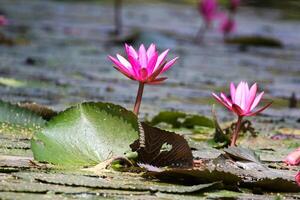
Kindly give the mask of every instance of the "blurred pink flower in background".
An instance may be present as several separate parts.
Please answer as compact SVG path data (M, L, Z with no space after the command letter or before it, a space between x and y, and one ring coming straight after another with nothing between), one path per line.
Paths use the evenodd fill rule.
M220 97L214 93L212 93L213 97L219 102L223 105L229 110L237 114L238 118L236 125L236 127L232 136L231 142L231 146L235 146L239 131L241 126L242 120L244 116L253 116L261 112L271 105L272 102L269 103L262 108L256 111L254 111L254 110L261 100L264 93L264 92L259 93L261 94L256 95L257 93L257 85L256 83L252 85L250 89L249 88L248 83L241 81L237 87L237 89L233 83L231 83L230 88L231 97L229 98L223 93L221 91Z
M2 15L0 15L0 26L4 26L8 24L8 21L6 17Z
M288 155L285 159L284 162L288 165L299 165L300 163L300 146L299 148L289 154Z
M300 187L300 170L295 177L295 180L299 187Z
M220 25L220 30L224 35L225 36L226 36L231 33L235 31L236 25L236 23L234 19L227 16L223 16L225 17L222 17Z
M162 82L168 78L164 77L157 77L174 65L178 57L175 58L169 61L166 60L167 54L168 56L169 49L165 50L163 53L159 54L154 44L151 44L147 50L143 44L140 46L137 52L132 46L125 44L125 52L127 56L127 59L119 54L116 55L117 59L109 55L109 59L114 63L114 67L123 74L127 77L131 79L139 82L139 87L137 96L134 108L134 114L138 115L143 93L144 84L157 84Z
M212 20L216 18L218 14L218 4L216 0L201 0L199 3L199 11L204 20L207 25L210 25L212 21Z

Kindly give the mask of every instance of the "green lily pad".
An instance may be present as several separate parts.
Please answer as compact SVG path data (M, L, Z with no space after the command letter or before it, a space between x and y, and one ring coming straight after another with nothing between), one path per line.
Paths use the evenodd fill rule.
M259 35L257 36L239 36L232 38L227 38L225 42L229 44L232 44L246 46L259 46L268 47L279 48L283 48L284 45L282 43L279 39L271 37L259 36Z
M41 117L34 113L24 108L22 108L17 105L2 101L0 101L0 133L2 134L17 135L27 136L31 137L34 132L41 129L44 126L45 122Z
M115 155L123 155L126 151L130 150L129 145L138 139L138 125L136 115L120 106L108 103L96 103L90 102L80 104L79 104L60 113L49 121L43 130L33 137L31 145L35 160L37 160L68 167L74 166L72 167L87 166L96 164Z
M187 128L192 129L196 127L205 127L214 128L214 121L204 116L187 114L182 112L172 111L164 111L162 112L161 112L157 115L150 121L151 125L157 125L161 123L164 123L169 125L173 128Z

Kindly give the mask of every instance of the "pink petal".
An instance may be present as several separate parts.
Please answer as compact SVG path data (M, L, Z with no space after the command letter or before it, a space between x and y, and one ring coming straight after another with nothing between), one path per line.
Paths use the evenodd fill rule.
M142 44L139 49L139 61L142 68L146 68L148 63L148 60L146 50L143 44Z
M166 63L166 61L163 62L165 63L162 63L159 67L154 69L150 77L149 78L149 79L154 80L160 73L161 75L161 72L163 69Z
M147 52L148 59L150 59L154 54L156 50L156 46L152 43L148 49Z
M141 67L139 63L135 58L130 55L128 55L128 59L132 67L133 72L134 76L138 78L139 77L139 73L138 73Z
M177 57L173 59L167 63L166 64L163 69L161 73L165 72L166 71L172 66L173 66L178 59L178 57Z
M127 77L132 80L136 80L132 75L127 73L123 71L119 68L115 66L113 66L116 70L120 72Z
M232 104L231 100L227 98L227 97L224 93L220 93L222 94L220 95L224 102L226 102L231 108Z
M255 82L255 85L254 83L250 89L248 98L247 103L246 110L249 111L250 111L251 106L253 103L256 96L257 90L257 85Z
M237 104L241 107L240 108L244 110L246 106L246 102L247 98L246 94L248 89L250 88L248 86L247 88L247 83L245 82L244 81L242 85L241 96L241 100L240 104Z
M149 61L148 64L147 68L148 74L152 74L153 72L153 70L156 64L158 58L158 54L157 52L153 52L155 53L151 55L153 56L151 56Z
M250 92L249 90L249 86L247 82L245 82L245 87L244 85L245 89L245 94L246 100L247 100L249 96L249 92Z
M214 93L212 93L212 95L218 102L222 104L228 109L231 111L233 111L231 107L228 105L227 104L227 103L222 100L219 96Z
M300 170L295 177L295 180L299 187L300 187Z
M132 46L125 44L125 49L128 57L130 55L136 59L138 58L138 55L134 48Z
M153 85L162 83L164 81L168 78L166 77L160 77L162 78L158 78L148 83L149 84L153 84Z
M129 70L121 63L116 59L114 57L110 56L107 57L114 63L116 68L117 68L122 72L130 76L131 76L131 74Z
M265 92L261 92L258 96L256 96L255 100L254 100L252 105L251 106L250 111L251 111L257 106L261 99L264 93Z
M243 82L240 82L237 87L236 90L235 96L234 100L235 99L233 103L238 104L236 105L241 105L242 95L243 86Z
M251 113L247 113L246 116L252 116L256 115L261 112L263 111L270 106L273 102L270 102L262 108L256 111Z
M232 102L235 102L235 97L236 89L234 83L231 82L230 87L231 98Z
M169 51L169 49L166 50L158 56L157 62L153 71L154 71L159 67L166 57Z
M132 72L132 65L122 56L118 54L116 55L121 64L128 69L128 71Z
M289 165L299 165L300 163L300 148L299 148L294 151L288 154L289 155L285 158L284 162Z

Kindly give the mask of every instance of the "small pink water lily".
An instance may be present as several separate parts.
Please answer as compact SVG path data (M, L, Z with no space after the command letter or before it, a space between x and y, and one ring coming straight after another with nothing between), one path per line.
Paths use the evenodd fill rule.
M203 19L204 22L199 29L195 39L196 42L202 41L203 38L205 33L210 27L213 20L218 17L218 2L215 0L200 0L199 3L198 10Z
M8 21L6 17L2 15L0 15L0 26L4 26L8 24Z
M236 24L234 19L230 17L227 16L223 17L223 18L220 25L220 31L224 34L225 38L226 36L234 31L236 27Z
M300 163L300 146L299 148L289 154L288 155L285 159L284 162L288 165L299 165Z
M299 187L300 187L300 170L295 177L295 180Z
M237 87L237 89L233 83L230 84L230 91L231 97L229 98L223 93L220 94L220 97L214 93L212 93L216 100L218 101L231 111L242 117L245 116L253 116L261 112L271 105L271 103L268 104L262 108L256 111L254 111L254 110L261 100L264 94L264 92L262 92L257 95L257 85L256 83L252 85L250 89L249 88L248 83L241 81Z
M235 146L238 135L243 117L248 116L253 116L261 112L271 105L272 102L269 103L262 108L258 110L254 111L254 110L262 99L264 92L262 92L257 95L257 85L256 83L251 86L251 88L249 88L248 83L241 81L237 87L237 89L233 83L230 84L230 91L231 97L229 98L223 93L222 92L219 96L214 93L212 93L213 97L219 102L223 105L229 110L237 114L238 118L236 128L233 134L231 142L231 146Z
M127 59L119 54L116 55L116 58L109 56L109 59L114 63L114 67L119 71L126 76L131 79L139 82L139 87L135 105L134 108L134 113L138 116L139 109L141 102L144 86L144 84L157 84L162 82L168 78L166 77L160 77L158 76L169 69L174 65L178 57L175 58L167 62L166 58L170 49L166 50L160 54L158 52L155 45L151 44L147 50L143 44L141 44L137 52L132 46L125 44L125 52L127 56Z
M199 3L199 11L204 20L207 25L209 25L212 21L218 14L218 4L216 0L201 0Z

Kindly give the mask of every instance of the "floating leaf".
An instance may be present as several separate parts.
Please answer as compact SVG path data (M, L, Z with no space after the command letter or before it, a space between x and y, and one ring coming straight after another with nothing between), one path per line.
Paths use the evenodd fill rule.
M224 149L224 151L232 158L236 160L243 161L249 161L257 163L260 163L260 159L259 158L255 153L255 152L249 149L240 147L229 147Z
M181 136L177 134L156 128L150 126L145 123L141 123L141 129L140 134L144 134L140 136L140 140L136 140L131 146L132 150L138 152L138 162L148 164L159 167L165 166L180 167L186 168L188 167L192 167L193 163L193 158L191 150L188 144L185 139Z
M13 104L1 101L0 102L0 133L5 134L17 135L28 136L30 137L34 132L40 129L40 128L44 126L45 122L41 117L30 111L26 109Z
M196 126L201 126L205 127L214 128L214 122L210 119L204 116L194 115L190 115L192 116L187 116L187 117L183 123L183 126L187 128L194 128Z
M161 112L152 119L151 124L152 125L157 125L161 123L166 123L172 125L173 128L179 128L181 126L182 122L179 120L186 117L186 114L181 112L169 111L165 111Z
M210 162L204 163L196 167L188 169L180 169L176 168L168 169L161 168L153 170L150 168L145 168L149 171L144 176L151 176L164 181L169 182L176 182L180 181L184 183L192 183L196 184L201 183L208 183L212 182L221 181L225 184L231 187L236 186L234 187L259 188L262 190L276 191L291 192L300 192L300 187L298 187L294 179L297 172L288 171L269 168L259 163L253 162L234 162L230 159L227 159L222 155ZM277 187L271 187L276 183ZM246 168L242 167L246 165Z
M282 42L279 40L275 38L262 36L238 36L240 37L235 37L226 39L225 42L229 44L235 44L245 46L256 46L273 47L282 48L283 46Z
M49 121L44 129L33 137L32 142L32 150L34 154L34 158L39 161L43 161L66 166L84 166L96 164L116 155L123 155L126 151L130 150L129 145L138 138L138 126L136 116L122 107L108 103L90 103L82 103L68 109L60 113Z
M10 78L0 77L0 85L2 85L12 87L18 88L19 87L24 87L28 84L25 82Z
M43 105L42 105L35 103L19 103L18 105L23 108L25 108L35 113L40 116L44 119L46 120L50 120L53 117L57 115L57 112Z
M158 172L152 171L147 172L146 175L154 177L164 181L171 181L171 182L180 180L187 183L207 183L219 181L223 181L226 184L236 184L242 180L239 176L232 173L214 169L215 170L201 169L166 169L166 170Z
M190 115L182 112L172 111L164 111L162 112L161 112L152 119L151 124L152 125L157 125L161 123L165 123L170 125L174 128L183 128L181 127L189 128L193 128L196 126L201 126L205 127L214 128L214 122L210 119L204 116L198 115Z
M219 184L218 182L214 183L204 184L199 184L191 186L187 186L170 184L162 183L151 181L146 181L142 179L133 178L133 177L124 176L120 179L114 177L107 179L100 177L94 177L81 175L61 174L34 173L16 173L16 176L21 177L30 176L30 178L34 180L44 184L46 183L54 185L59 185L91 188L96 189L108 189L121 190L144 191L159 192L172 193L176 193L180 194L197 192L202 190L210 188Z

